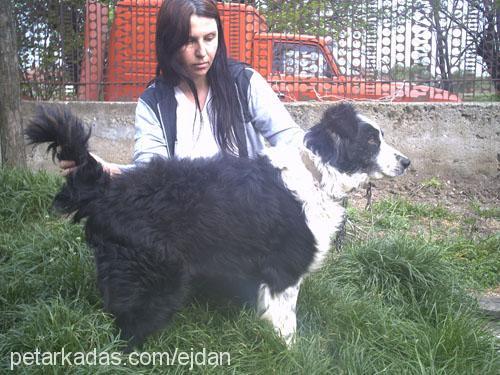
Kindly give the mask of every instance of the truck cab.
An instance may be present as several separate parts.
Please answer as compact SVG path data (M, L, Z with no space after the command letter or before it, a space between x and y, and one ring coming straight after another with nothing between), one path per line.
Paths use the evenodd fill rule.
M438 101L461 101L457 96L444 90L403 82L368 81L359 77L349 77L342 74L324 37L270 33L265 18L253 7L247 4L218 2L217 6L223 23L224 35L229 57L247 63L265 77L282 101L325 100L343 100ZM81 100L135 101L155 75L156 64L155 45L156 15L163 0L122 0L117 2L113 9L113 16L108 30L109 7L92 0L87 3L87 22L85 30L85 52L80 79L79 96Z

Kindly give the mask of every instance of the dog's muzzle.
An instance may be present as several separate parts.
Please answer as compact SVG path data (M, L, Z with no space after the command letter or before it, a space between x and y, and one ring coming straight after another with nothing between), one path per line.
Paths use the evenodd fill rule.
M410 165L411 163L410 159L404 156L400 155L396 155L396 159L398 162L399 166L396 172L396 175L399 175L403 174Z

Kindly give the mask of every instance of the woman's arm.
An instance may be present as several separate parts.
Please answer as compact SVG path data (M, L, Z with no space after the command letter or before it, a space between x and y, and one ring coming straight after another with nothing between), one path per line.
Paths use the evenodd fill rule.
M148 162L153 156L158 155L166 157L169 157L166 141L160 121L153 110L148 104L141 99L139 99L136 109L135 120L135 136L134 155L133 157L134 163Z
M273 146L280 144L299 145L303 144L304 131L298 126L270 86L267 82L258 72L254 71L250 81L248 96L249 110L252 117L252 123L257 131L259 131L269 142Z
M89 153L96 161L102 165L104 171L109 174L113 176L121 173L123 168L127 166L108 162L103 159L94 153ZM75 161L71 160L60 160L59 163L60 172L62 176L66 176L73 172L77 167Z
M147 104L140 99L136 107L135 120L135 132L134 163L140 163L149 161L155 155L169 156L168 155L160 123L155 114ZM104 170L111 175L116 175L129 168L133 168L135 164L124 165L108 162L95 154L91 153L92 157L101 164ZM77 168L75 162L70 160L60 160L59 165L62 176L67 176Z

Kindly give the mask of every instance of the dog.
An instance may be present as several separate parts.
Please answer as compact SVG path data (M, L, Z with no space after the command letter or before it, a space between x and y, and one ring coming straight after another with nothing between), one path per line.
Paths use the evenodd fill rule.
M64 160L75 160L78 168L66 177L65 183L55 197L53 205L59 213L72 214L75 222L85 219L85 234L87 243L94 251L98 286L105 310L113 315L124 339L129 343L128 350L140 344L150 335L164 328L172 317L183 305L193 289L200 285L212 289L214 285L256 285L252 291L258 314L270 322L287 344L292 344L296 328L295 308L301 282L307 274L320 268L330 249L332 239L344 220L345 210L337 201L347 193L374 178L401 176L409 165L411 160L385 142L380 127L357 113L350 104L342 103L327 109L321 121L306 132L303 145L296 147L288 146L268 147L255 160L227 155L195 159L166 159L157 157L111 178L87 150L90 133L76 117L62 107L42 107L27 128L26 134L30 144L50 143L47 152Z

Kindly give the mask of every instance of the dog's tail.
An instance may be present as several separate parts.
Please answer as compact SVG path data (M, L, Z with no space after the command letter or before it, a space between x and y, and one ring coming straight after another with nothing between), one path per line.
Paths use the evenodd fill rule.
M28 125L25 131L29 144L50 143L46 152L52 152L52 160L56 157L60 160L74 160L77 166L76 170L67 176L66 182L54 199L53 205L56 210L62 213L69 214L75 212L74 220L77 221L88 215L89 206L98 197L102 195L103 190L108 185L110 178L109 174L105 173L101 165L91 155L88 150L88 143L91 133L90 129L86 129L80 120L66 108L61 106L39 106L35 116Z

